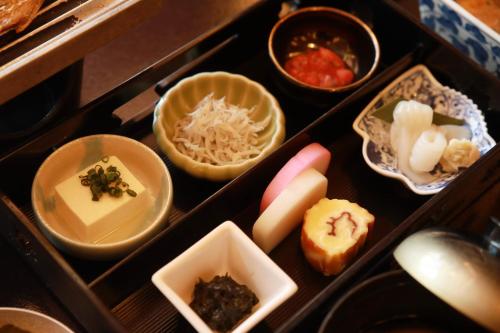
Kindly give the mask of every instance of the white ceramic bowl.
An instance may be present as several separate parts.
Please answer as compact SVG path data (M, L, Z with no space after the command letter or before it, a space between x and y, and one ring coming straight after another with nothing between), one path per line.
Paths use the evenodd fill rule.
M75 256L91 259L111 259L125 255L154 235L165 225L172 204L173 190L171 179L165 164L155 152L138 141L122 136L102 134L83 137L70 142L61 147L51 154L41 165L35 176L32 187L32 204L37 222L41 230L56 247ZM146 188L153 199L144 214L120 227L109 235L95 243L86 242L82 241L61 217L61 209L57 204L55 198L55 186L88 166L100 161L103 156L114 156L119 158L132 173Z
M495 145L494 139L488 134L486 125L482 113L474 103L466 96L448 87L441 85L424 65L417 65L404 73L377 95L360 114L353 123L354 130L363 137L362 153L365 161L373 170L382 175L400 180L414 192L421 195L428 195L437 193L455 178L459 173L449 173L438 169L434 169L435 180L430 183L422 184L417 184L405 175L398 169L396 156L390 144L390 124L373 116L372 113L377 109L399 97L408 100L412 99L431 106L434 111L464 120L472 135L471 141L478 147L482 156Z
M155 273L152 278L153 282L167 298L191 324L199 332L213 332L191 308L190 304L194 287L199 278L208 281L217 275L223 275L227 273L237 282L245 285L254 292L259 300L252 313L237 326L232 332L245 332L249 330L294 293L297 289L297 285L261 250L232 222L226 221L212 231L176 258Z
M210 72L208 73L200 73L182 80L168 91L160 100L155 108L153 126L153 130L160 147L174 164L188 173L196 177L217 181L228 180L234 178L254 165L267 156L281 144L285 137L285 119L282 111L276 99L260 84L240 75L223 72ZM237 164L225 165L221 166L198 162L179 151L171 140L174 134L174 126L177 121L185 117L187 113L194 111L195 107L203 98L212 93L216 100L224 97L227 103L250 109L255 106L255 110L251 115L251 119L255 121L262 121L269 115L273 116L268 126L258 134L258 145L264 145L261 153L257 156Z
M16 328L32 332L68 333L74 333L68 327L53 318L39 312L22 308L4 307L0 307L0 328L8 325L12 325Z

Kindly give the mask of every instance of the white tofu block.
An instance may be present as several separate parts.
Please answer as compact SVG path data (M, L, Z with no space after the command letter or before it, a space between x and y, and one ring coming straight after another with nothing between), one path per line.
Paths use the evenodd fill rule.
M110 156L107 163L100 161L88 166L71 177L60 183L55 187L56 197L56 205L61 217L75 233L77 237L86 242L97 242L118 228L123 224L129 222L143 212L144 212L148 205L150 196L147 190L140 182L116 156ZM98 201L93 201L91 192L89 187L81 185L80 175L86 175L88 170L94 167L97 163L105 169L109 166L115 166L121 175L122 181L129 184L129 188L138 194L135 198L124 192L122 196L118 198L110 196L108 193L104 193Z
M264 252L268 253L294 229L298 226L303 219L305 211L314 205L318 201L326 196L328 180L324 175L314 169L310 168L305 170L295 177L271 203L258 218L253 227L253 240Z

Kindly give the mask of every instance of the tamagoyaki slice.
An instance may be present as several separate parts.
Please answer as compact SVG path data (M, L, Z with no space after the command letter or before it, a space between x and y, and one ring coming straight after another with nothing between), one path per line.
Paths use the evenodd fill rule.
M302 227L301 238L301 245L305 256L308 262L317 270L327 276L339 274L345 267L357 254L359 250L364 244L369 232L373 227L375 218L370 212L356 203L350 202L348 200L332 199L323 198L306 211Z

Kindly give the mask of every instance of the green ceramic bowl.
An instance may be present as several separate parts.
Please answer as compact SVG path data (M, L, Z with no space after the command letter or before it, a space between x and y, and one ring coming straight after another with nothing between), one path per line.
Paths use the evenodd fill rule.
M35 176L32 187L32 204L38 226L49 240L58 248L72 255L83 258L100 260L117 258L124 256L151 238L166 225L173 198L173 187L169 172L165 164L155 152L140 142L123 136L102 134L83 137L72 141L57 149L42 163ZM97 164L102 165L102 156L116 156L128 169L146 189L150 197L144 210L139 214L120 224L106 236L96 241L89 241L82 238L71 224L63 204L57 200L55 187L62 182L83 170L87 170L88 166ZM82 197L82 200L91 200L90 193L88 197ZM132 210L129 214L135 214Z
M261 85L243 76L224 72L210 72L206 73L200 73L182 80L165 94L158 103L154 112L153 131L161 149L176 166L193 176L214 181L225 181L236 177L266 157L282 143L285 137L285 119L282 111L276 99ZM216 165L196 161L190 157L180 152L172 141L175 123L194 110L198 103L210 93L216 99L224 98L227 103L250 109L254 107L255 109L250 115L251 119L258 122L271 115L271 120L265 129L258 133L258 145L263 147L260 154L237 164L223 165Z

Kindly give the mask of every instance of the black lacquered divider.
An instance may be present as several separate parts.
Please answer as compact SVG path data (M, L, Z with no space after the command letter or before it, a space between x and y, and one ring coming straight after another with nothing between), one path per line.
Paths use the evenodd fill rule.
M152 66L76 116L65 120L54 133L46 133L41 139L32 141L20 150L0 159L0 170L9 171L21 166L30 176L54 147L64 143L56 136L63 132L67 139L94 133L117 133L137 139L154 149L169 167L174 183L174 206L169 218L169 226L154 238L123 260L112 262L97 262L72 258L51 247L44 238L42 251L47 251L60 262L68 275L78 274L73 283L87 282L87 297L91 302L96 295L96 309L103 305L111 312L101 311L106 319L110 315L128 330L145 332L190 331L190 326L150 281L151 275L223 221L232 220L248 234L258 215L259 199L267 184L284 163L305 145L313 141L320 142L333 153L332 162L327 174L329 180L328 197L349 199L365 207L376 216L376 226L367 243L352 265L337 277L323 277L307 264L300 249L298 228L269 255L299 286L298 292L257 326L258 331L287 331L304 322L325 302L353 283L355 277L370 269L373 262L385 256L393 244L410 231L423 226L426 220L438 225L442 217L473 200L499 179L487 176L498 171L500 156L499 147L495 148L442 192L434 196L418 196L396 181L379 175L366 166L361 153L361 140L352 129L352 121L377 93L404 71L419 63L427 65L440 81L468 95L485 113L492 134L497 141L500 134L498 116L500 108L499 99L493 92L500 91L500 82L479 68L407 17L391 2L369 1L328 1L328 5L342 8L358 14L370 24L379 39L382 54L380 66L374 77L355 91L332 96L331 100L317 104L303 101L278 84L267 54L267 36L277 17L278 6L271 1L262 1L254 10L236 19L234 23L223 26L206 39L200 40L200 44L216 40L202 58L182 64L174 57ZM163 92L183 77L200 72L221 70L242 74L263 84L279 101L287 121L287 141L272 155L232 182L215 183L193 178L175 167L159 149L151 131L152 111L125 124L110 116L105 107L117 107L124 98L130 98L160 80L156 90ZM15 184L5 183L6 200L19 217L20 223L31 224L33 220L30 198L30 181ZM75 302L68 301L64 304L72 311L79 306ZM171 75L161 82L159 72ZM168 73L174 63L180 70ZM31 237L42 237L40 233L32 232ZM307 5L327 3L308 1ZM250 20L259 24L240 24ZM469 82L471 78L480 83L476 85ZM465 193L460 189L471 187Z

